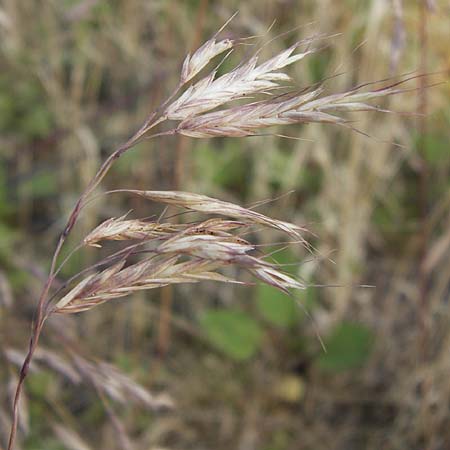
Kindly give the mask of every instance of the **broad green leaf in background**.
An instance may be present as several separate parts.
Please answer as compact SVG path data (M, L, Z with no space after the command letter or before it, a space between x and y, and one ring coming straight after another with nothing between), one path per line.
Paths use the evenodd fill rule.
M238 360L245 360L251 357L258 351L262 341L263 335L263 331L260 325L253 318L241 311L229 309L215 309L206 311L200 319L200 323L211 343L217 348L232 358Z
M321 353L317 361L320 368L330 371L342 371L362 366L366 361L370 354L373 342L373 334L370 329L360 324L348 322L343 322L337 326L325 340L325 344L326 352Z
M257 288L257 306L262 317L275 326L286 328L296 323L299 317L298 312L298 307L293 298L270 286L261 284Z

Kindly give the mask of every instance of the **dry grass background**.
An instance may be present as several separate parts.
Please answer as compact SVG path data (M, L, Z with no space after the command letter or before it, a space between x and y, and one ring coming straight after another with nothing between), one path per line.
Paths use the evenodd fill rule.
M78 317L56 317L48 324L21 407L21 449L258 449L269 450L324 449L444 449L449 447L450 355L449 293L450 283L450 159L448 155L449 91L445 84L426 91L421 107L427 119L362 112L356 124L377 140L319 124L298 127L294 133L305 142L268 136L236 140L195 141L181 136L142 143L117 164L104 183L104 189L184 189L247 205L296 191L258 209L294 223L307 224L319 237L313 242L323 256L292 269L310 283L345 285L338 288L311 288L298 299L306 305L315 322L282 306L280 315L269 306L284 299L260 289L209 283L135 294L132 301L115 301ZM447 2L402 2L398 0L350 1L152 1L136 0L32 1L2 0L0 7L1 60L0 85L0 338L0 447L8 431L10 396L28 337L29 325L55 237L64 225L65 216L102 161L176 85L183 56L213 34L237 8L240 12L227 31L231 37L264 33L275 18L270 36L305 25L271 43L267 57L313 32L341 34L308 63L296 65L291 71L304 86L339 71L343 74L329 82L334 91L416 69L448 73L450 60L447 44L449 8ZM161 212L136 197L110 197L85 213L72 241L76 242L101 221L132 209L140 218ZM419 92L391 98L388 107L400 111L417 111ZM76 257L63 275L68 276L94 261L94 251ZM231 325L211 320L214 311L231 312ZM330 350L325 357L315 334L318 330ZM301 258L293 247L285 258L290 262ZM428 40L420 35L424 20L428 25ZM210 329L225 326L219 338ZM373 284L377 288L355 288L360 284ZM268 232L263 242L274 241ZM237 340L226 340L234 332Z

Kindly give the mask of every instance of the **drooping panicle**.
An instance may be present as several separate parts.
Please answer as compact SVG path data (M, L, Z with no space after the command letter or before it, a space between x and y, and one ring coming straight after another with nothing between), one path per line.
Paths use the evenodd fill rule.
M108 257L105 261L106 268L88 275L69 290L55 305L53 311L60 313L71 313L84 311L112 299L126 296L136 291L153 289L171 284L192 283L209 280L214 281L240 283L240 281L225 276L220 271L232 265L246 270L262 281L283 291L304 288L301 284L281 271L276 264L269 263L254 244L243 238L240 233L252 226L272 228L283 232L299 241L301 228L296 225L274 219L252 210L205 196L186 192L166 191L121 191L141 196L155 201L185 208L202 213L220 216L202 221L172 225L168 223L157 223L131 219L125 220L125 216L105 221L88 234L84 241L86 245L100 246L99 242L106 240L114 240L139 239L139 244L124 248L127 252L117 252L115 258Z

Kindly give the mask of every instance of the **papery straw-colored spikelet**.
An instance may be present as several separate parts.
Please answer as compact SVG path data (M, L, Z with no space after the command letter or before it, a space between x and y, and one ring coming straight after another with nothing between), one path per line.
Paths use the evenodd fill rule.
M125 260L104 271L88 276L56 304L54 312L62 313L79 312L88 310L110 299L126 296L136 291L158 288L171 284L188 283L195 283L201 280L208 279L216 281L232 281L221 275L213 272L217 267L217 262L197 260L182 263L178 262L179 256L166 255L161 257L147 259L123 268Z
M231 137L241 137L257 134L259 130L269 127L287 125L298 123L311 123L315 122L342 125L347 123L347 119L330 113L368 111L391 112L364 102L369 100L402 92L394 86L387 86L378 90L366 92L352 91L320 97L323 89L319 88L303 94L297 95L291 93L267 100L248 104L193 117L183 121L177 126L177 132L184 135L197 138L230 136Z
M183 85L189 81L194 77L215 57L227 50L231 49L234 44L232 40L228 39L218 41L214 38L209 40L191 55L188 54L183 64L180 81Z
M217 272L231 264L248 270L261 280L284 291L304 288L301 283L280 271L274 264L270 264L262 257L252 256L256 248L253 244L230 232L251 225L262 225L280 230L292 237L298 238L300 228L292 224L279 221L239 206L200 195L181 192L132 191L147 198L207 213L233 216L240 221L215 218L201 222L181 225L172 229L166 225L164 234L155 241L152 232L142 239L146 249L140 249L139 254L143 251L151 254L143 260L127 265L127 259L133 255L133 248L127 256L122 255L120 260L106 269L90 275L81 281L59 300L54 308L54 312L67 313L87 310L110 299L126 296L136 291L156 288L171 284L186 283L194 283L204 280L239 283ZM97 242L105 238L119 238L111 230L110 223L106 223L108 232L103 233L100 225L89 236L88 242ZM113 224L121 237L128 236L135 237L125 226L133 228L135 224L131 220L119 221Z
M185 224L175 224L169 223L151 222L134 219L124 220L125 215L118 218L111 218L104 221L87 235L82 241L86 245L96 247L102 247L98 242L106 241L141 240L160 239L165 237L169 237L175 233L182 232L190 234L206 234L223 236L228 235L227 231L246 226L246 223L235 221L228 221L221 219L211 219L201 223L197 223L193 225Z
M229 231L235 230L239 228L243 228L249 225L246 223L233 220L225 220L221 218L213 218L194 225L189 225L185 232L185 233L190 234L207 234L221 236L230 236Z
M227 50L230 50L235 45L235 41L229 39L217 40L217 37L223 30L233 19L237 13L236 11L215 34L212 38L207 41L192 54L193 55L188 54L185 59L182 68L180 79L180 85L183 85L189 81L194 77L213 59Z
M366 103L370 100L409 91L396 87L410 78L376 89L362 90L374 83L358 86L343 93L323 95L323 87L307 89L297 93L283 83L291 79L283 69L317 51L308 47L314 42L331 36L317 36L300 41L263 63L259 63L258 52L229 72L217 77L217 70L214 70L197 82L189 86L180 96L167 106L161 116L165 119L181 121L173 132L196 138L215 137L240 137L258 134L259 130L275 126L314 122L343 125L353 129L348 120L335 113L345 112L373 111L386 112L391 111ZM210 40L197 50L192 57L188 56L183 67L181 79L184 84L201 71L213 57L228 49L233 47L234 43L227 40L217 42L215 38ZM262 93L266 99L237 106L227 106L230 102L240 99L257 98ZM301 46L305 46L304 51L296 52Z
M118 218L111 218L103 222L86 236L83 241L84 245L100 247L99 242L107 240L113 240L117 241L126 240L138 240L161 237L182 229L182 225L166 223L150 222L139 220L125 220L125 215Z
M130 190L119 190L118 192L125 192L140 196L158 202L168 204L204 213L232 217L240 220L248 224L257 224L272 228L286 233L294 239L303 241L301 234L302 231L306 231L306 229L297 225L271 218L255 211L247 209L235 204L199 194L180 191L152 191Z
M234 237L225 238L221 236L201 235L185 235L181 236L176 236L158 246L156 252L167 253L187 254L206 259L221 261L234 261L238 255L242 256L255 249L253 245L241 239Z
M262 265L251 269L251 272L258 278L267 284L272 286L287 293L289 289L305 289L306 287L303 283L280 271L272 266L266 265Z
M233 70L216 79L216 70L196 83L188 87L182 95L168 106L164 113L165 117L172 120L183 120L204 113L231 101L244 98L259 93L269 93L280 88L280 82L290 80L289 76L280 70L314 52L309 50L295 54L294 53L300 46L311 43L312 39L308 39L297 43L265 62L258 65L258 55L254 56L247 62L240 65Z
M225 277L216 270L227 267L230 263L249 270L258 278L267 283L286 292L289 288L304 289L303 285L293 278L285 274L263 259L252 257L246 253L253 247L239 248L236 243L231 244L227 242L208 244L191 241L190 245L183 241L178 248L175 244L163 250L170 253L162 257L153 257L124 268L122 262L104 271L92 275L83 280L56 304L53 312L62 313L74 313L88 310L111 299L127 296L136 291L157 288L171 284L188 283L194 283L205 280L237 283L241 282ZM186 254L195 258L184 262L179 262L179 254Z

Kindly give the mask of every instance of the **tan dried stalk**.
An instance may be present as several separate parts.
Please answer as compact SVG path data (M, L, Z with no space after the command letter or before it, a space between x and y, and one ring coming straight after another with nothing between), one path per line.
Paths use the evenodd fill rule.
M260 63L258 53L218 78L216 68L198 81L191 82L217 56L233 49L239 41L226 39L219 40L217 34L185 59L181 72L179 85L165 103L148 117L138 131L107 158L76 203L60 236L53 255L48 277L39 298L27 355L21 369L14 398L13 417L8 446L8 450L13 450L17 430L19 403L22 389L46 319L53 313L66 313L84 311L113 298L126 296L137 290L149 289L176 283L193 283L203 280L232 281L217 271L231 265L244 268L259 279L284 291L303 288L302 283L283 273L277 266L266 261L263 256L255 257L255 246L233 233L252 225L276 229L307 245L301 234L305 230L300 226L280 221L230 203L197 194L178 192L124 190L116 192L128 193L202 213L223 216L195 224L181 225L134 220L123 217L108 219L85 237L83 244L87 246L100 246L100 242L108 240L138 240L138 242L106 258L93 268L105 267L92 273L85 270L72 279L86 276L58 300L59 291L50 295L59 268L56 264L66 239L77 222L80 212L116 160L143 139L178 134L199 138L220 136L235 137L254 135L268 127L309 122L321 122L349 126L348 121L335 113L373 110L387 112L386 110L366 103L371 100L407 91L397 87L408 79L373 90L370 85L360 86L340 94L324 95L323 86L294 92L284 83L292 79L282 70L317 51L312 47L323 35L298 42L265 62ZM178 121L166 131L150 134L153 128L165 121ZM234 100L253 99L243 105L228 105ZM144 259L138 260L143 252L148 254Z

